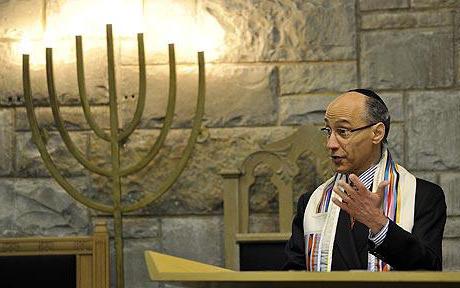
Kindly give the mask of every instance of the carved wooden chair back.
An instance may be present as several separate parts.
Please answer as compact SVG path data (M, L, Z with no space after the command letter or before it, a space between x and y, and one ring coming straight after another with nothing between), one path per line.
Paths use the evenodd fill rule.
M225 267L239 271L240 265L240 243L269 243L289 240L293 213L293 179L299 172L297 161L302 155L306 155L313 165L320 183L330 177L331 169L327 151L324 147L324 139L318 128L312 125L300 126L295 133L279 141L264 146L262 150L251 154L244 160L240 168L233 171L222 171L224 190L225 261ZM249 225L250 207L250 190L256 179L255 171L260 165L264 165L272 171L270 181L275 186L278 193L278 199L279 209L278 213L279 231L267 233L250 233Z

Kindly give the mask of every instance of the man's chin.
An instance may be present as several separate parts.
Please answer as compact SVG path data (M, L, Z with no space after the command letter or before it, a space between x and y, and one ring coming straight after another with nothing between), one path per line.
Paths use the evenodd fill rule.
M343 174L349 174L350 168L351 167L347 167L343 165L335 165L335 172Z

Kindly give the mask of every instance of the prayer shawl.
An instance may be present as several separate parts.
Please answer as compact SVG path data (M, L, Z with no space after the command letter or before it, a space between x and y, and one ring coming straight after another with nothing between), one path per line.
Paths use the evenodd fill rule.
M310 198L304 213L304 218L303 222L307 271L331 271L332 258L335 235L340 211L340 208L331 201L332 196L342 199L333 192L333 188L340 179L347 179L345 174L336 173L335 175L320 186L315 190ZM393 161L389 152L385 147L383 155L377 166L374 176L372 187L373 194L377 191L378 184L385 180L391 182L385 189L382 207L385 215L405 230L411 232L414 222L414 214L416 183L416 178L405 169ZM368 271L389 271L391 267L371 254L368 254Z

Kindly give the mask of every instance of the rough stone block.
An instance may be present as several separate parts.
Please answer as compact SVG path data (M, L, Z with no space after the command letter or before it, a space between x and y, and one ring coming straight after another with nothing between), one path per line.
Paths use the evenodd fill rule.
M439 178L437 174L433 172L419 171L409 171L418 178L420 178L434 183L439 185Z
M416 8L431 8L450 7L459 7L459 2L456 0L411 0L411 7Z
M101 40L92 38L89 39L83 38L83 43L84 47L83 54L86 88L88 100L91 104L107 104L109 99L108 90L107 61L105 40ZM59 46L53 49L58 53L69 53L57 58L54 68L56 92L62 105L70 105L80 103L76 66L74 39L70 39L62 43L60 48Z
M166 218L162 219L162 235L161 242L165 253L168 254L218 266L223 266L224 261L223 256L223 222L222 217L212 216L210 217L198 217L176 218Z
M329 92L333 91L338 92L346 91L357 85L357 81L356 62L342 62L340 63L323 63L307 64L285 65L281 66L280 71L280 82L281 94L293 94L319 92Z
M411 12L403 13L374 13L362 15L361 26L362 29L377 29L400 28L426 27L447 26L452 24L452 12L447 10L440 10L436 11ZM383 0L379 3L385 3Z
M53 65L55 86L57 97L61 105L72 105L80 102L77 78L75 51L75 41L73 38L57 39L53 48ZM106 49L105 44L99 39L87 39L83 38L83 46L86 89L88 100L91 104L103 104L108 103L107 64L105 53ZM16 42L4 47L0 46L0 55L6 57L0 62L5 68L0 71L0 93L1 104L8 105L24 105L22 74L22 64ZM36 46L30 55L30 73L32 97L35 104L42 105L49 105L49 96L46 77L45 52L45 48ZM84 45L88 43L92 45Z
M360 0L359 4L360 8L360 10L364 11L375 10L388 9L392 9L409 8L409 0L388 0L384 1L374 0Z
M5 0L0 2L0 38L20 38L27 34L30 37L40 37L43 30L42 16L43 14L43 1L28 0L24 1L12 0Z
M13 113L13 109L0 109L0 176L10 175L13 171L14 153L14 138Z
M250 233L260 233L279 232L279 219L277 214L251 214L249 220L249 229Z
M205 122L206 127L251 126L269 125L275 123L277 118L278 76L277 69L266 66L244 66L212 65L207 67L207 78L205 114ZM168 97L169 75L167 66L156 66L148 68L146 105L140 128L154 128L159 126L163 123L166 111ZM178 68L177 79L177 101L174 124L175 127L190 127L195 114L198 85L197 69L182 66ZM138 72L136 68L126 67L122 70L122 94L121 104L123 111L124 122L130 121L135 110L138 94Z
M447 87L453 84L453 66L452 33L450 28L439 29L426 31L414 31L410 30L392 31L366 32L361 34L361 69L362 85L365 87L384 88L424 88Z
M15 203L16 195L14 189L14 180L6 179L2 179L0 187L0 235L4 237L10 237L16 234L15 211L12 207L14 207Z
M460 251L458 248L460 244L460 240L458 239L444 239L442 244L443 254L443 270L446 271L460 271Z
M1 218L0 223L12 219L9 229L3 230L6 235L16 237L29 235L54 236L86 234L89 226L89 214L88 210L74 200L59 186L52 179L16 179L2 181L0 188L2 197L0 213ZM74 184L78 187L84 186L84 178L76 179Z
M440 186L442 187L445 194L447 207L447 215L452 216L456 216L460 215L460 191L458 188L460 184L460 174L456 173L442 173L440 179Z
M408 168L418 170L437 170L454 169L459 168L460 152L457 148L460 144L460 128L457 124L460 120L460 95L459 91L446 91L430 91L410 92L408 95L407 108L407 124L408 154Z
M393 158L396 162L404 166L405 165L404 158L404 133L403 124L395 123L391 123L390 130L390 132L388 136L388 145Z
M446 224L444 232L444 238L460 238L460 217L451 216L447 218Z
M158 218L125 217L123 220L123 239L131 239L154 238L158 238L160 234L160 222ZM107 223L109 233L110 237L114 238L114 233L113 218L108 218L104 219Z
M0 70L0 105L5 106L9 106L14 105L21 102L22 98L22 81L20 78L22 74L20 69L19 62L14 64L13 61L14 56L12 54L11 44L7 42L0 42L0 67L3 67ZM19 57L19 53L17 53L17 58ZM18 62L20 58L18 58L17 60ZM31 74L34 72L32 70Z
M144 252L147 250L160 251L161 246L158 238L146 238L142 239L124 239L124 260L125 282L125 287L140 288L152 288L161 287L159 283L151 280L149 276L144 256ZM112 261L112 267L114 267L113 263Z
M70 131L75 130L86 130L90 129L89 125L85 118L82 107L62 107L60 110L61 117L63 120L65 128ZM57 130L51 108L47 107L35 107L35 113L39 126L48 130ZM109 121L110 115L109 108L105 106L96 106L91 108L91 113L95 121L101 129L110 129L110 125ZM29 121L27 117L27 113L25 108L17 108L16 117L16 131L30 131Z
M23 88L21 67L19 64L5 63L4 68L0 70L0 104L7 106L17 106L24 105ZM46 88L46 76L43 69L37 70L31 68L30 72L32 95L34 105L47 105L48 101L48 94Z
M460 84L460 56L459 58L460 52L460 34L459 36L456 32L455 37L455 50L456 60L457 60L455 64L457 73L456 74L456 83L458 87ZM456 29L456 31L460 31L460 9L456 9L456 11L454 15L454 22L455 24L454 29Z
M0 70L0 105L7 106L17 106L24 105L22 71L22 54L19 41L5 41L0 44L0 67L3 67ZM48 97L47 85L45 69L45 58L44 60L45 49L36 41L31 43L33 50L28 52L30 55L30 76L32 97L34 104L45 105L49 102ZM61 65L53 65L57 68L56 71L60 71Z
M404 121L404 116L405 118L404 111L403 98L402 93L394 92L377 92L381 97L385 103L389 111L391 118L391 122L399 122Z
M209 129L196 145L192 156L184 170L170 190L144 209L137 212L146 215L162 215L209 214L222 213L222 195L223 191L222 180L219 172L223 169L233 169L240 166L245 158L251 153L261 150L261 146L285 138L296 130L291 127L269 127L261 128ZM159 155L143 170L125 179L123 187L123 203L131 203L148 193L155 193L166 179L175 169L188 139L189 131L185 130L171 130ZM143 159L159 134L155 131L142 130L135 133L132 138L125 145L122 152L122 167L136 163ZM91 139L90 151L90 158L101 166L106 167L109 162L107 146ZM104 177L92 177L92 189L97 196L111 198L110 185ZM264 203L254 206L254 210L263 212L272 211Z
M26 132L22 133L17 133L16 162L17 172L20 176L33 177L49 177L49 173L44 164L39 152L32 139L30 132ZM73 175L82 175L85 170L71 154L65 146L59 134L55 132L49 134L47 145L48 152L51 156L62 175L70 176ZM86 155L88 136L83 133L71 133L70 136L83 155Z
M90 104L105 104L109 102L108 89L107 61L105 41L93 39L87 39L83 38L83 47L88 46L83 50L86 88L88 100ZM61 63L56 61L54 68L56 92L62 105L71 105L80 103L76 66L75 50L74 45L75 39L70 39L61 49L65 49L67 45L72 45L66 50L71 52L69 56L65 56ZM58 51L59 48L53 48Z
M299 96L285 96L280 98L280 123L283 125L296 125L310 123L319 124L324 123L324 116L327 105L338 95L305 95Z
M199 10L206 11L213 16L225 31L225 39L226 49L220 60L233 62L287 60L285 61L310 60L352 59L356 58L355 43L355 9L353 0L341 1L326 0L322 1L285 0L279 1L247 1L243 0L233 1L211 0L201 0L198 6Z

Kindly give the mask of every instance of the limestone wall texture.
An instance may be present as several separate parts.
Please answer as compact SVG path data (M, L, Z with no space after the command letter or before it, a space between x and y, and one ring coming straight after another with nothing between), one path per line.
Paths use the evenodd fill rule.
M247 155L260 149L261 145L281 139L294 131L296 126L307 123L320 124L325 105L343 91L357 87L372 88L383 95L392 115L390 146L398 161L418 176L439 184L444 189L448 207L448 217L443 244L444 270L460 270L460 63L460 0L266 0L166 0L126 1L142 10L145 17L152 20L158 13L158 5L163 5L163 12L180 21L173 8L179 5L193 18L207 17L223 32L224 38L207 64L207 94L205 130L187 167L171 190L145 209L126 215L124 228L127 287L165 287L148 280L143 258L143 250L151 249L216 265L223 265L222 183L218 171L237 167ZM41 36L70 0L0 0L0 237L36 235L69 235L89 233L94 219L110 217L87 209L73 200L50 178L32 141L24 107L21 77L21 59L16 48L26 32ZM195 59L178 48L178 103L173 127L159 158L143 172L125 180L123 200L129 202L158 187L173 168L186 144L195 104L197 81ZM73 41L61 41L56 49L69 54L70 61L62 61L55 65L58 94L65 123L73 139L86 156L100 165L107 165L109 147L91 133L78 103ZM110 203L110 184L104 179L88 173L67 152L54 126L47 98L44 64L32 68L32 83L39 121L49 132L48 149L65 176L85 194ZM151 145L163 123L167 100L168 74L166 53L147 52L147 104L140 128L123 148L124 164L140 160ZM130 121L137 99L137 53L131 44L134 38L118 37L116 42L120 113L123 123ZM104 47L85 50L87 86L94 114L102 127L108 128L108 94ZM259 194L250 206L256 214L252 220L253 229L259 231L273 230L274 194L264 197ZM105 45L102 39L93 37L91 41ZM271 190L270 185L261 184L259 189Z

